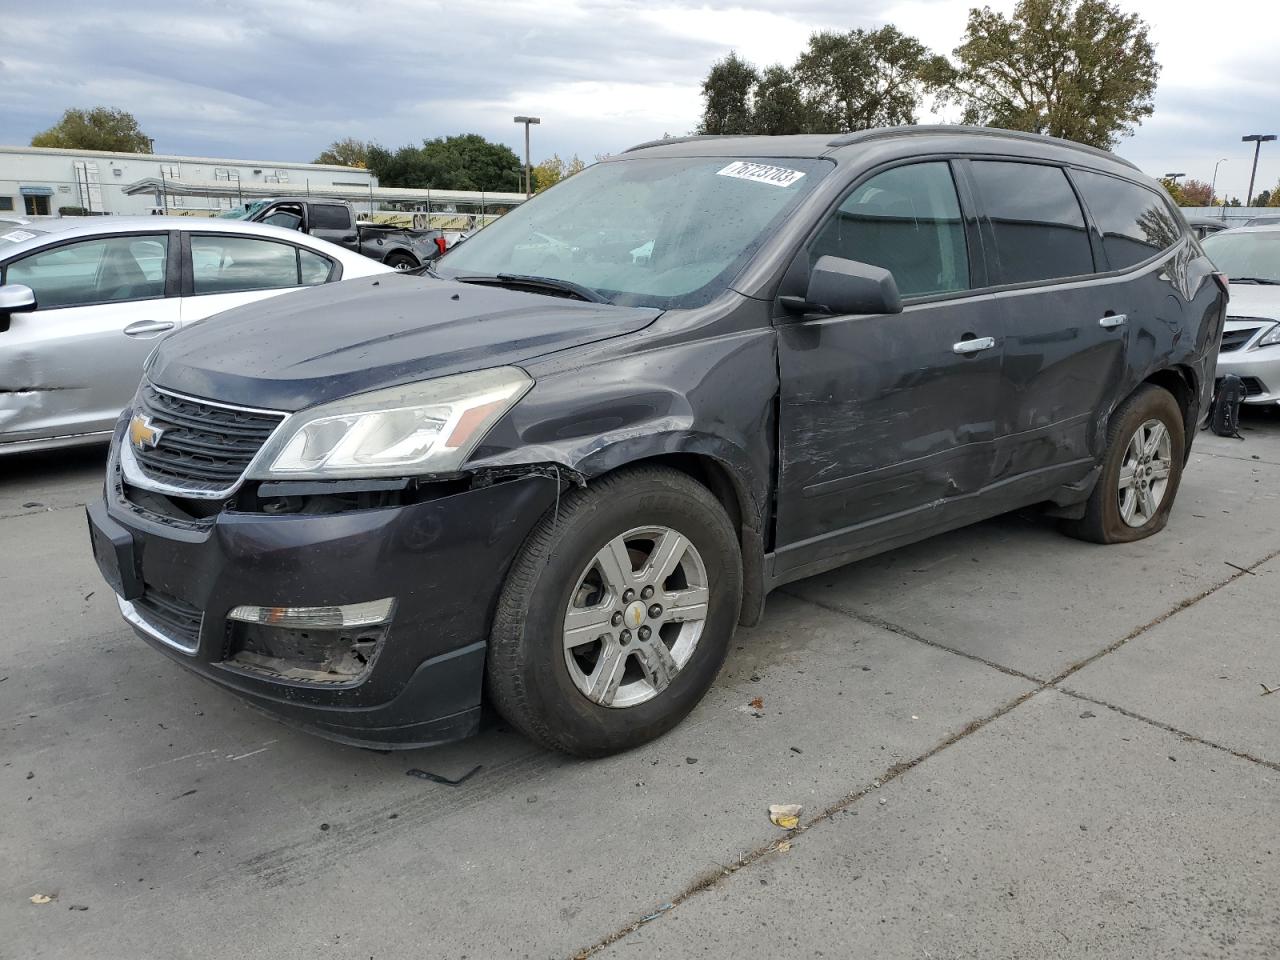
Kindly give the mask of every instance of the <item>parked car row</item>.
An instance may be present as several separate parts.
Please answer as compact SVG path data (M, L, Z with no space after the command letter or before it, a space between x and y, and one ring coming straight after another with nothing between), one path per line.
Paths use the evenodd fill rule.
M1213 388L1227 300L1226 284L1161 186L1108 153L1034 135L916 126L839 136L665 139L605 160L534 198L434 262L427 276L353 276L336 254L328 275L306 270L309 236L283 231L270 242L296 250L295 286L346 277L348 282L246 305L161 340L112 435L104 497L88 507L93 552L126 620L156 650L280 717L342 742L405 748L471 734L486 704L541 744L591 757L632 747L671 729L699 702L717 675L736 625L756 623L771 589L1011 509L1038 505L1060 517L1068 534L1103 543L1134 541L1163 529ZM237 252L219 253L241 225L224 221L225 234L190 222L126 236L78 282L50 261L44 289L103 298L149 294L128 312L166 302L199 298L196 278L237 269ZM35 272L13 253L4 253L6 297ZM16 352L24 373L40 374L34 347Z

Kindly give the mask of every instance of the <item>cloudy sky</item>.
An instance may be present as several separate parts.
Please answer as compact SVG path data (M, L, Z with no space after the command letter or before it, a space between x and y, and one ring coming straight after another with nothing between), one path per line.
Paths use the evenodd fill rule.
M520 148L520 135L510 117L531 112L544 120L534 131L534 162L554 151L591 158L655 136L690 132L700 113L699 84L711 62L733 49L756 64L791 63L813 30L896 25L938 51L949 52L959 41L969 3L956 0L529 0L520 3L497 0L203 0L199 2L0 0L0 17L7 40L0 48L0 142L22 144L56 120L65 107L104 104L131 110L160 152L256 159L309 160L332 139L351 135L395 146L439 135L473 131ZM1232 194L1245 194L1251 155L1242 133L1280 132L1280 86L1275 85L1274 0L1118 0L1148 21L1163 69L1154 116L1118 149L1154 176L1177 170L1208 181L1220 157L1219 184ZM1258 184L1280 181L1280 142L1264 148ZM992 7L1010 11L1014 0L993 0Z

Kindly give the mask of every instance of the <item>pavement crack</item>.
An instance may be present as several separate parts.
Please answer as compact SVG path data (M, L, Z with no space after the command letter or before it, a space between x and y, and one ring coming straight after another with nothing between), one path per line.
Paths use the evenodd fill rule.
M1186 741L1197 743L1273 770L1280 771L1280 762L1267 760L1248 753L1204 738L1168 724L1108 702L1068 688L1056 687L1058 691L1075 699L1108 709L1128 718L1147 724L1177 736Z
M920 643L973 661L1010 676L1031 682L1043 687L1049 684L1045 679L1029 674L977 655L925 637L907 628L874 615L852 611L833 604L785 590L776 591L787 596Z
M1280 549L1276 549L1247 566L1241 567L1231 565L1234 572L1229 576L1206 588L1199 593L1182 601L1178 604L1117 640L1069 666L1048 682L1049 686L1056 686L1066 679L1100 659L1118 650L1126 644L1241 578L1248 575L1252 575L1257 568L1280 556Z
M1008 701L991 712L970 722L923 753L888 767L870 783L851 792L823 809L780 837L743 853L733 862L715 867L696 878L676 895L641 918L633 921L570 956L572 960L585 960L652 922L656 922L696 895L718 886L734 874L776 852L782 843L794 843L797 838L814 827L827 822L870 794L899 778L922 763L962 741L1013 710L1045 689L1045 685L1039 685Z

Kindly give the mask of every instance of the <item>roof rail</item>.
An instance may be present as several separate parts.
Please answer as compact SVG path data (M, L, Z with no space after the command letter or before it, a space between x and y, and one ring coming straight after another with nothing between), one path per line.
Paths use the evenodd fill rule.
M926 135L987 136L1004 139L1016 139L1031 142L1047 142L1112 160L1138 171L1137 165L1106 150L1069 140L1035 133L980 126L934 124L930 125L906 125L857 131L836 137L829 141L828 146L835 148L874 140L916 135L921 136Z
M628 153L663 145L709 140L741 138L751 136L750 134L736 134L734 135L689 135L678 137L669 137L643 142L626 149L622 153Z

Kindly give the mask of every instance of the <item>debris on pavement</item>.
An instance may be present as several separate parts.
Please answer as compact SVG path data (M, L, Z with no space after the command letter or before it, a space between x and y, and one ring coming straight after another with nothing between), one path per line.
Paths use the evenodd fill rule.
M80 904L72 904L67 908L71 911L85 911L89 910L89 906Z
M776 849L778 852L783 853L789 852L791 848L791 843L789 840L785 840L777 844Z
M416 768L412 768L406 771L407 775L450 786L458 786L465 782L481 769L482 765L478 765L457 779L450 779L438 774Z
M803 809L802 805L796 804L774 804L769 806L769 814L771 822L777 826L787 830L794 829L798 824L799 816Z
M673 903L665 903L658 908L655 912L641 919L638 923L646 923L651 921L673 908Z
M758 710L763 709L763 697L755 697L747 704L754 709Z
M56 899L56 894L51 895L45 894L36 894L28 898L32 904L40 905L47 904Z
M1096 714L1091 711L1086 710L1079 715L1081 719L1089 719L1096 718Z
M1242 573L1246 573L1250 575L1257 576L1256 572L1247 568L1235 564L1229 561L1224 561L1225 565L1226 565Z
M1260 696L1267 696L1275 693L1280 692L1280 683L1275 687L1269 687L1266 683L1260 682L1264 692Z
M686 764L692 765L698 763L697 758L691 757L686 757L685 760Z
M802 754L803 750L800 748L795 746L791 746L790 749L793 752L797 754Z

